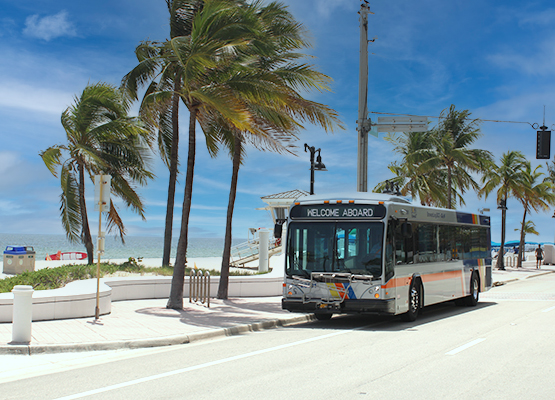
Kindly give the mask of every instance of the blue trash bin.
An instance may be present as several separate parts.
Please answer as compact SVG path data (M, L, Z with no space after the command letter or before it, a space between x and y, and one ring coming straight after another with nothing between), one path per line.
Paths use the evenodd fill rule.
M32 246L15 246L11 245L6 247L3 258L3 272L6 274L19 274L26 271L35 271L35 259L36 253Z

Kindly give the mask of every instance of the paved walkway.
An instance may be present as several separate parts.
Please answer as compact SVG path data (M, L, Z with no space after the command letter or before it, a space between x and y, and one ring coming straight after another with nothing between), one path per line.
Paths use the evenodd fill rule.
M159 299L112 302L112 313L102 317L97 321L91 318L33 322L32 327L32 339L29 345L10 344L12 333L12 323L0 323L0 354L30 354L73 351L104 350L123 348L133 348L180 344L208 338L264 329L307 321L314 317L310 314L294 314L281 310L281 297L266 297L262 298L238 298L224 301L220 300L211 300L210 307L185 302L183 311L165 309L167 299ZM505 271L494 270L493 277L494 285L554 272L551 267L545 266L538 271L531 262L526 262L523 269L509 268Z

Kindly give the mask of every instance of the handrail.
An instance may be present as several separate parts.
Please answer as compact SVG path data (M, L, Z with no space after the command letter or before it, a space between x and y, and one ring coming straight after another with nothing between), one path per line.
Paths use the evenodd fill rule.
M259 257L259 241L258 237L254 237L246 242L241 243L232 247L231 250L231 264L238 265L257 260ZM271 252L275 254L276 250L281 247L281 238L270 238L268 247Z

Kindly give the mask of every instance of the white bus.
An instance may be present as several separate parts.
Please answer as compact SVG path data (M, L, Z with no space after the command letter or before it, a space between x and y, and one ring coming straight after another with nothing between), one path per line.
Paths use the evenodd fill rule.
M417 206L400 197L382 194L357 192L349 195L338 195L334 197L309 196L291 206L287 224L285 277L282 308L294 312L312 312L321 320L329 319L335 313L372 313L396 315L401 314L405 320L414 321L424 306L456 299L457 304L473 306L478 302L479 292L490 289L492 284L490 217L445 209Z

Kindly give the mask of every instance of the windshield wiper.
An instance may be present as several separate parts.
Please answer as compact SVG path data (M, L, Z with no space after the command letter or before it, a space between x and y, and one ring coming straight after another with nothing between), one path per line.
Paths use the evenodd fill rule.
M295 273L293 273L289 274L293 277L310 278L311 276L309 272L305 270L296 270Z

